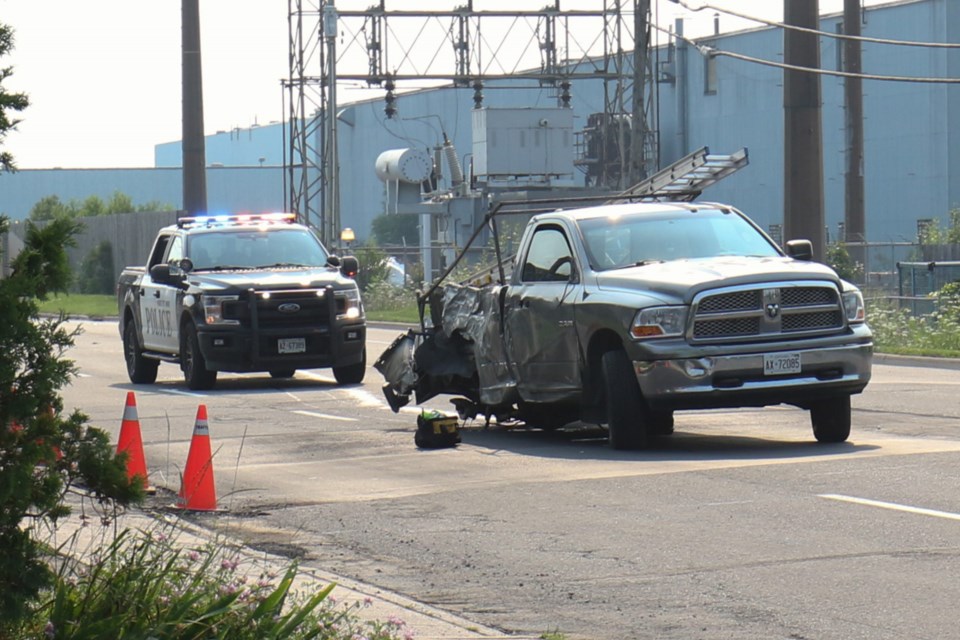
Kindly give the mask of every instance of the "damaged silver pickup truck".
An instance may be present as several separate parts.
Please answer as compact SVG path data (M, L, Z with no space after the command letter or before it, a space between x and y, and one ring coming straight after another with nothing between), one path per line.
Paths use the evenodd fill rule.
M826 266L812 261L810 241L788 241L784 251L746 216L731 206L716 203L642 202L539 213L528 221L508 280L479 287L448 283L429 291L430 316L420 329L399 336L374 365L385 377L384 393L395 411L415 394L418 404L441 393L460 397L453 401L462 417L518 418L535 427L554 428L577 421L607 425L612 448L644 448L654 437L672 433L674 410L790 404L808 410L817 442L845 442L851 430L851 395L862 392L871 377L872 340L860 291Z

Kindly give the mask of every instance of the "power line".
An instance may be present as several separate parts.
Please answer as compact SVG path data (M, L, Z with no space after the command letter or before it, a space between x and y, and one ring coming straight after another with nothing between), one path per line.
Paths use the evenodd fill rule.
M960 78L939 78L862 74L799 66L754 57L722 50L702 44L656 25L651 25L657 30L675 37L689 44L698 50L703 56L725 56L744 61L787 70L793 70L822 75L836 77L858 78L868 80L895 82L938 84L960 84Z
M668 0L674 3L679 4L688 10L698 12L707 9L713 10L736 17L775 27L809 33L825 37L879 44L916 47L955 49L960 49L960 43L944 43L920 41L907 41L858 36L832 32L828 32L810 28L773 21L750 15L737 12L737 11L706 3L698 7L693 7L683 0Z

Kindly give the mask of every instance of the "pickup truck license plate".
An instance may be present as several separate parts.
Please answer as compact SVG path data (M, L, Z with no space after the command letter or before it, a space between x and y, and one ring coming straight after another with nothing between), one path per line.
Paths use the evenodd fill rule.
M280 338L278 341L278 354L302 353L306 351L306 345L305 338Z
M776 375L795 374L801 372L801 356L799 352L782 353L764 354L764 375Z

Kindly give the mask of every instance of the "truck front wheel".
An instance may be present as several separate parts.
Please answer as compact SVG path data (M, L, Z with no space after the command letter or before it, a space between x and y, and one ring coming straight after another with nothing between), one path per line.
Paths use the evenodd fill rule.
M217 377L217 371L207 371L205 359L200 349L196 328L192 323L187 323L184 327L182 333L181 351L180 355L181 365L187 385L191 390L207 390L214 387Z
M603 354L601 361L604 385L603 391L610 446L615 449L645 449L649 440L648 427L651 421L651 413L643 399L631 364L625 352L617 349Z
M158 371L159 361L144 357L141 351L134 321L132 319L124 326L123 341L124 355L129 379L134 384L153 384L156 380Z
M336 366L332 367L334 376L338 384L344 385L349 384L358 384L362 382L364 378L366 366L366 352L364 347L361 362L350 365Z
M849 395L820 399L810 406L811 421L815 438L819 443L839 443L848 440L851 428L851 400Z

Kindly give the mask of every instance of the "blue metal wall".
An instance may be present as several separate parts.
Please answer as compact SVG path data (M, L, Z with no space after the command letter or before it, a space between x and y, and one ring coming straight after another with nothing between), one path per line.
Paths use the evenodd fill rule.
M666 47L657 53L666 81L658 82L661 164L666 164L705 144L716 154L749 147L750 166L708 190L703 198L734 203L765 227L783 222L783 121L782 70L721 56L717 58L717 90L713 95L704 92L705 58L694 48L678 49L669 62ZM960 88L956 85L868 81L864 83L867 238L877 242L913 240L918 218L945 219L950 208L960 206ZM360 240L368 238L371 221L384 211L384 190L374 173L374 161L383 150L401 147L431 148L442 140L441 128L455 144L467 170L472 141L470 112L474 90L445 88L398 95L398 119L386 120L381 99L345 105L340 111L341 226L352 226ZM181 186L179 169L180 142L156 145L156 170L38 170L0 175L0 210L15 218L23 217L35 201L47 195L81 199L93 193L108 198L116 189L131 194L136 202L157 200L179 206ZM278 165L283 161L283 126L272 124L220 133L206 138L207 163L227 165L207 170L210 209L266 210L283 208L283 175ZM960 3L956 0L902 0L866 10L863 36L915 41L960 42ZM822 78L826 223L833 239L844 214L845 135L842 78ZM866 43L863 48L863 68L869 74L960 78L960 50L913 48ZM782 61L783 35L779 29L763 28L700 40L704 45L777 62ZM485 107L557 106L555 88L518 89L511 81L484 89ZM589 114L604 111L604 89L601 81L577 81L571 89L575 131L584 128ZM837 70L839 40L822 37L821 66ZM820 25L823 31L836 32L839 16L827 16ZM686 67L677 63L685 54Z
M25 219L34 205L44 197L56 195L64 202L75 200L82 201L91 195L107 200L117 191L128 194L137 205L155 201L179 210L182 206L182 171L178 168L158 168L154 169L27 169L12 173L0 173L0 213L14 220ZM283 172L281 167L209 167L207 173L208 206L211 212L259 212L284 210L283 189Z

